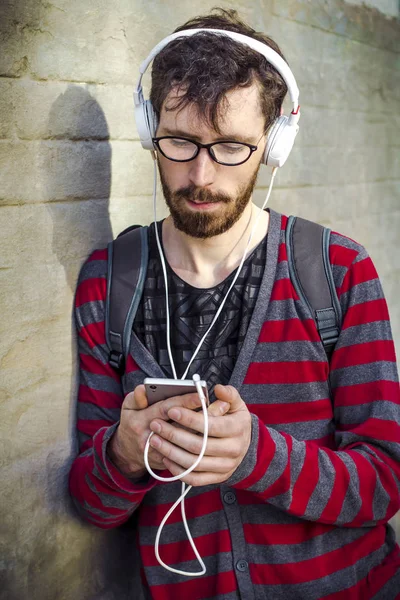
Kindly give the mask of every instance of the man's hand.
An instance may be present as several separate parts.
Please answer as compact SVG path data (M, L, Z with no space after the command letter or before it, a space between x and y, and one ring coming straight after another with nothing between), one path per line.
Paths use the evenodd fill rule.
M144 463L144 451L147 440L151 433L150 423L156 419L160 422L165 422L169 420L168 412L173 406L191 412L195 409L200 407L201 403L197 393L192 393L174 397L149 406L144 385L140 385L125 397L121 410L120 424L109 442L107 450L109 457L120 470L128 477L139 478L147 473ZM154 470L165 470L166 466L163 462L164 456L150 446L148 455L150 467ZM230 405L223 406L224 402L217 402L210 406L211 414L221 414L228 409ZM182 425L169 424L173 428L178 428Z
M229 478L241 463L249 447L251 438L251 416L246 405L235 388L228 386L217 385L214 391L218 400L209 407L209 437L204 457L194 471L181 480L191 486L201 486L224 482ZM193 464L200 453L202 445L202 436L193 432L204 433L204 420L202 412L195 412L183 406L180 408L176 406L167 410L168 418L184 427L184 429L178 428L172 424L157 418L150 423L150 429L156 433L152 438L150 442L151 447L164 457L163 462L173 476L178 475L186 470ZM220 410L210 411L216 403L221 407L221 402L230 405L225 415Z

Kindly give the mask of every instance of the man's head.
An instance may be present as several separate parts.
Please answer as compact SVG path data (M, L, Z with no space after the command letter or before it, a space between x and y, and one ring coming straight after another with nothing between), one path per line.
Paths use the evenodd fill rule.
M176 226L187 234L197 237L208 237L225 232L238 220L250 200L266 141L265 133L279 115L287 87L282 77L261 54L229 38L202 32L191 36L173 41L157 55L153 62L150 100L158 121L157 137L172 135L185 137L207 145L220 140L246 142L257 147L246 162L237 166L221 165L214 161L206 149L201 149L196 158L189 162L173 162L158 152L159 167L164 194ZM176 31L197 28L225 29L246 35L267 44L282 56L276 44L266 36L257 33L237 17L236 12L216 9L216 14L195 18L181 26Z

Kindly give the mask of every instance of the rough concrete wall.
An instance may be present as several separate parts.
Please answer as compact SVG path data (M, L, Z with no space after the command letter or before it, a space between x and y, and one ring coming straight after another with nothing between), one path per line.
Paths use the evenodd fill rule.
M131 96L140 63L152 46L181 22L214 6L215 0L191 3L166 1L122 0L58 0L57 4L31 0L0 1L0 176L1 240L0 277L1 303L0 342L2 419L0 424L1 492L0 600L120 600L137 597L130 578L134 549L130 530L102 532L80 523L72 514L66 490L66 477L75 448L74 429L76 366L71 311L75 284L80 265L93 248L103 246L116 233L133 222L145 223L151 220L152 165L149 155L140 149L134 125ZM370 8L349 6L340 1L258 0L251 3L236 1L220 4L237 8L256 28L266 31L280 43L299 82L302 108L301 130L291 159L279 175L270 205L278 210L314 218L365 243L372 255L386 287L396 341L400 342L400 312L396 303L400 290L400 278L397 263L397 233L400 225L398 127L399 87L399 22L385 18ZM260 177L257 200L265 193L269 175L266 168Z
M350 4L352 4L360 6L364 4L368 6L373 7L377 9L384 14L391 17L400 17L400 6L398 0L345 0Z

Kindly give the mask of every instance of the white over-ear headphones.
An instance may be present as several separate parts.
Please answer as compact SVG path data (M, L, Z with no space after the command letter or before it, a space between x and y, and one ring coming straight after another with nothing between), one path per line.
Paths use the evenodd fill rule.
M134 92L135 118L139 136L143 148L149 150L156 150L151 138L155 137L158 123L150 100L144 100L143 92L141 83L143 75L154 58L164 47L177 38L191 36L200 32L209 32L227 36L234 40L247 45L264 56L278 71L287 85L293 109L289 117L283 115L276 119L270 129L264 154L261 162L272 167L281 167L286 161L292 148L299 128L298 123L300 116L298 100L299 92L294 76L289 67L279 54L267 45L259 41L239 33L216 29L191 29L177 32L165 38L156 45L141 65L139 81Z

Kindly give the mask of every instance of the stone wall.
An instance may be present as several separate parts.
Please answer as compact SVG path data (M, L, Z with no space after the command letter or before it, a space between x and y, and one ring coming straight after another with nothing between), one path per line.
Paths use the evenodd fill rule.
M193 3L152 0L59 0L55 3L33 0L1 0L0 5L0 194L1 226L0 289L1 306L0 339L1 389L0 460L1 473L0 600L120 600L137 597L129 579L135 552L129 530L100 532L77 521L70 506L66 489L67 470L76 451L74 434L76 379L75 343L71 317L74 288L80 265L94 247L101 247L128 224L151 222L152 165L149 154L141 150L134 125L132 95L140 63L155 44L181 22L216 5L214 0ZM270 206L281 211L313 218L364 243L371 252L386 289L397 346L400 342L400 312L397 302L400 292L397 239L400 228L399 155L399 22L369 8L349 5L340 0L255 0L251 3L235 0L220 5L237 8L254 27L270 34L281 46L298 80L302 108L301 129L290 161L278 175ZM269 174L264 168L256 195L258 202L266 192ZM160 201L160 215L166 214Z
M371 7L375 8L384 14L391 17L400 17L400 5L398 0L347 0L345 1L351 4L360 6L364 4Z

